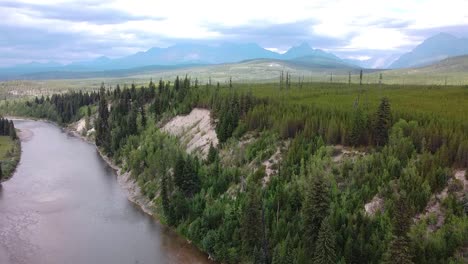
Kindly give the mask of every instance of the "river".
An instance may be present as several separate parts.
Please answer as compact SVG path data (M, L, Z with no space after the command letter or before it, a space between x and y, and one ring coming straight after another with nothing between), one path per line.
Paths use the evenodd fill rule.
M210 263L205 255L169 229L158 222L129 201L117 181L115 172L101 159L94 146L64 131L60 128L50 123L38 121L15 121L15 126L22 131L22 153L21 160L13 177L0 186L0 263L51 264L75 263L79 264L98 263L139 263Z

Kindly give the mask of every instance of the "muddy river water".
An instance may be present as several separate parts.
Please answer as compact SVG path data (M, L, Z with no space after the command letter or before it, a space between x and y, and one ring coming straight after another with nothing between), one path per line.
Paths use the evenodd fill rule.
M100 157L93 145L71 135L54 125L46 122L17 120L14 125L22 131L22 157L13 178L3 183L0 188L0 264L16 263L34 264L75 263L79 264L96 263L209 263L206 256L169 229L159 223L128 200L125 193L118 184L115 173Z

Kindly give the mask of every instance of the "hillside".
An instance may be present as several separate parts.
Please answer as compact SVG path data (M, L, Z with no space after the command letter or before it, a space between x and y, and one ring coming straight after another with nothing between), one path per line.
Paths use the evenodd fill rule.
M417 84L428 85L432 84L439 85L464 85L468 84L468 55L464 55L445 59L427 66L417 67L405 69L399 69L376 72L367 76L373 83L378 82L379 74L382 73L384 83L395 84Z
M97 117L91 124L96 145L121 169L121 175L135 186L151 206L144 208L219 263L254 263L259 256L259 248L268 249L264 256L274 263L310 263L311 254L319 255L324 244L329 248L330 263L383 263L394 250L415 263L463 263L463 255L456 253L466 249L468 241L468 225L466 213L466 169L468 165L468 117L463 108L467 105L468 97L464 87L450 87L435 90L432 86L383 86L381 90L369 85L364 91L358 84L314 84L301 87L296 84L288 88L280 88L276 83L258 84L249 82L244 84L197 85L180 76L174 80L146 83L144 87L124 87L108 92L103 87L99 92L85 93L74 92L53 96L51 100L37 98L0 104L0 113L46 118L62 124L69 124L79 120ZM403 238L407 241L401 247L396 243Z
M458 38L446 33L441 33L439 34L427 39L408 53L404 54L397 60L390 65L390 68L406 68L429 65L429 64L454 56L458 56L468 54L468 39L464 38Z

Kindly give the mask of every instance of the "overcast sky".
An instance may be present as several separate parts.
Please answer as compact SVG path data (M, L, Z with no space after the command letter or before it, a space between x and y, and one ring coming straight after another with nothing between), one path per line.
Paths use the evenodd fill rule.
M313 47L327 50L342 57L361 58L398 54L409 50L426 38L440 32L447 32L459 37L468 37L468 0L395 0L389 1L367 0L290 0L284 1L262 0L237 0L233 1L211 0L146 0L0 0L0 67L33 61L57 61L63 63L94 58L99 56L118 57L155 47L165 47L179 43L205 43L214 45L224 42L254 42L269 50L283 51L294 45L306 42Z

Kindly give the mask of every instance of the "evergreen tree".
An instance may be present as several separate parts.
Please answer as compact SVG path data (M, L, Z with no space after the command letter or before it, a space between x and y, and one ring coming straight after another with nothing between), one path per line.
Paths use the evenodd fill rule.
M199 180L197 172L197 161L193 159L189 156L185 162L183 171L182 190L184 194L190 197L192 197L199 189Z
M262 248L261 242L262 238L261 215L261 202L260 193L256 185L252 181L248 187L246 202L244 208L244 210L241 228L242 236L242 247L244 252L248 255L254 255L257 260L261 259L262 252L261 248Z
M141 124L144 129L146 127L147 119L146 121L146 116L145 112L144 107L141 107L140 111L141 113Z
M317 167L309 178L309 185L307 188L303 209L304 225L304 239L306 248L310 255L314 254L315 243L323 220L327 216L330 205L328 186L321 172Z
M393 221L393 238L388 247L387 251L384 256L384 263L394 263L409 264L413 263L412 260L412 256L410 248L410 242L407 233L410 227L411 223L411 211L406 200L400 196L396 199L395 204L394 214Z
M359 108L358 106L353 115L353 118L351 126L351 131L349 135L349 141L350 145L356 146L361 145L365 143L366 123L365 117L363 112L360 107Z
M335 247L336 245L335 238L335 234L328 218L325 218L322 222L318 235L317 241L315 247L315 251L313 261L314 264L332 264L336 263L337 259Z
M182 189L184 184L184 173L185 161L183 155L179 153L177 157L175 162L174 173L174 182L175 184L178 188Z
M321 172L319 172L309 176L310 185L307 187L305 199L303 207L304 231L304 239L307 252L312 255L314 254L315 244L323 219L328 215L329 205L330 201L328 187L326 182Z
M212 143L210 143L210 146L207 157L207 164L211 164L218 159L218 151L214 147Z
M106 153L110 152L111 133L109 123L109 114L107 102L105 97L106 97L104 86L102 83L100 91L100 99L98 109L98 116L96 120L96 145L103 148Z
M16 129L15 129L13 121L10 120L9 123L9 135L12 140L16 140L17 138Z
M376 117L374 129L374 141L377 146L382 146L386 144L388 140L389 132L389 131L391 127L391 115L390 104L388 98L384 97L385 98L382 98L376 114Z
M170 202L169 198L168 189L167 175L164 173L161 180L161 193L162 203L164 214L169 225L173 225L174 223L172 208Z
M133 135L137 133L138 132L137 119L137 110L135 105L133 105L127 118L127 129L128 135Z

